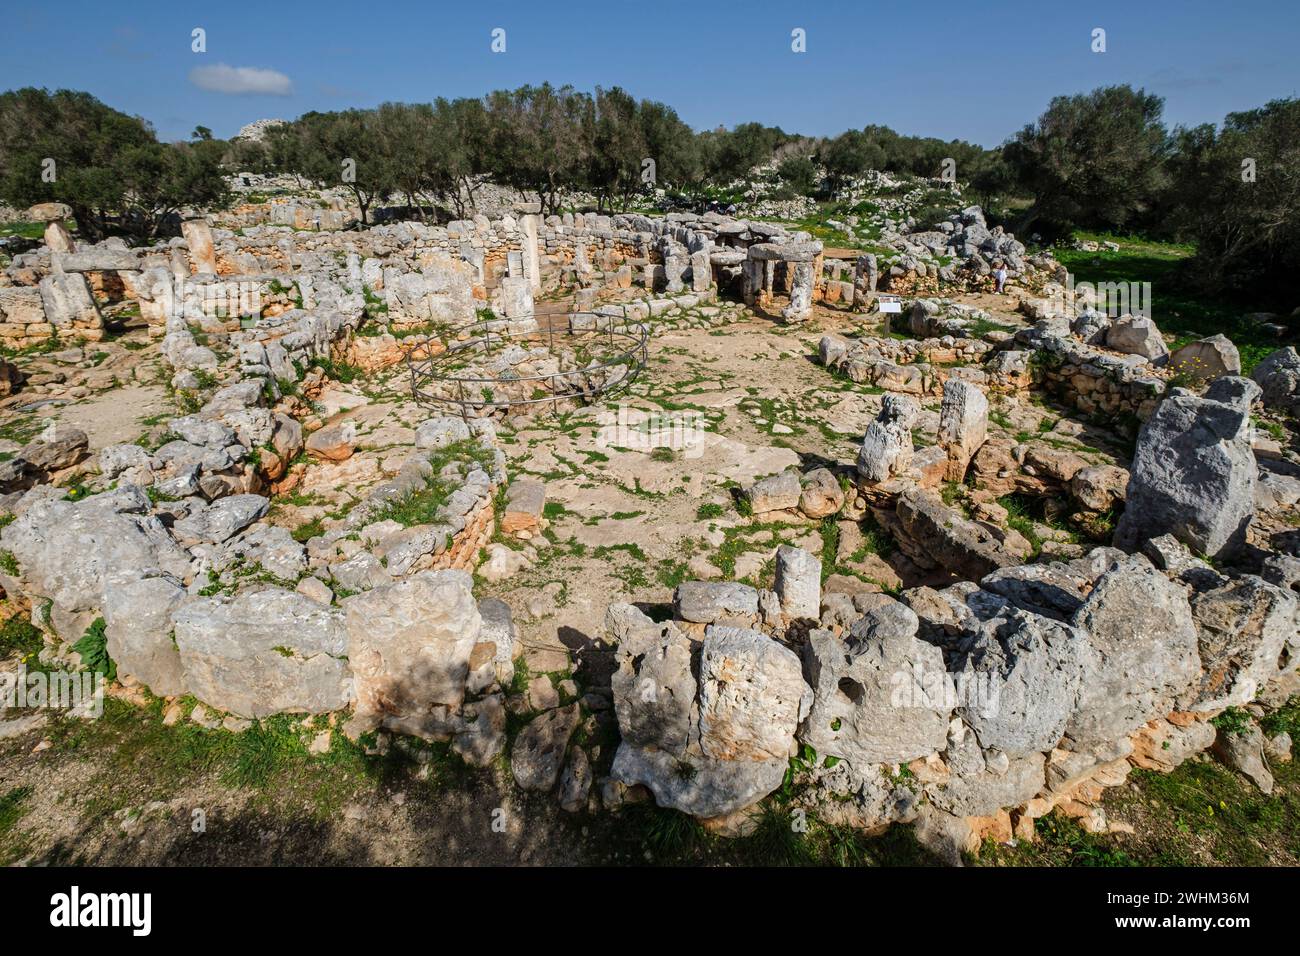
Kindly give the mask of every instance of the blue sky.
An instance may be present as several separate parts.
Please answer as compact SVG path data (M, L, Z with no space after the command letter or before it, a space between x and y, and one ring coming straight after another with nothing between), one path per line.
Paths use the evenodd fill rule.
M0 16L0 90L29 85L87 90L115 108L147 118L164 139L184 138L199 123L225 138L251 120L348 107L471 95L543 81L585 88L620 85L635 95L665 101L696 129L753 120L816 136L879 122L903 132L995 145L1040 113L1052 96L1125 81L1165 96L1168 123L1220 122L1225 114L1300 93L1300 4L1292 0L1128 0L1124 2L890 0L767 2L763 0L492 2L346 0L180 3L173 0L9 2ZM207 53L191 52L191 30L206 29ZM791 30L806 30L807 53L791 53ZM506 52L490 52L491 30L505 29ZM1107 52L1091 52L1091 32L1106 29Z

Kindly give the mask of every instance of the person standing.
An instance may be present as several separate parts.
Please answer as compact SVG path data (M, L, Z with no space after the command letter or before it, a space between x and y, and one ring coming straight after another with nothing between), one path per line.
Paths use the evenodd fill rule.
M1000 259L994 263L993 275L995 282L995 291L998 295L1003 293L1008 273L1005 265Z

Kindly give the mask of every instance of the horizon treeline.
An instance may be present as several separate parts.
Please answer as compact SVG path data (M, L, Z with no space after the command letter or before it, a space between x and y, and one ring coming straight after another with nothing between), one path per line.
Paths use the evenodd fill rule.
M547 213L559 211L571 193L590 193L601 211L620 211L648 200L656 186L684 204L739 201L755 169L763 167L766 195L832 201L870 170L934 179L950 175L1016 233L1058 239L1077 229L1131 233L1196 245L1199 279L1219 291L1280 292L1283 273L1300 263L1300 99L1275 100L1255 109L1229 114L1221 125L1167 128L1160 96L1123 85L1052 98L1045 111L997 148L898 133L874 124L829 137L807 137L755 122L696 132L667 104L634 97L618 87L587 92L542 84L465 98L306 114L266 131L263 141L216 139L200 125L189 142L161 143L146 120L117 111L86 92L26 88L0 94L0 201L20 208L50 200L71 205L82 234L93 239L117 230L142 238L154 237L175 212L187 206L214 208L229 200L224 174L239 171L292 175L321 186L350 189L365 221L376 202L398 195L412 208L440 205L462 217L484 179L536 196Z

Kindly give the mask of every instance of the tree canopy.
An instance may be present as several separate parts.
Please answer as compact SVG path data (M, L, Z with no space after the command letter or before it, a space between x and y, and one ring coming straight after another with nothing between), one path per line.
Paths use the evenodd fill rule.
M103 235L111 225L144 237L156 235L165 219L185 206L210 206L222 203L227 189L220 170L224 143L197 137L194 143L159 144L151 127L143 120L114 110L87 93L26 88L0 94L0 198L18 207L57 200L71 206L82 233L92 239Z

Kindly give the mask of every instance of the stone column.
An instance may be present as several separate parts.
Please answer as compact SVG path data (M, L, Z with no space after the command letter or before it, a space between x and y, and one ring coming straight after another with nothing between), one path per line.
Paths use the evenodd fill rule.
M531 289L535 292L541 290L541 281L538 246L540 223L540 203L522 203L517 207L520 214L518 222L521 236L524 275L529 279Z
M744 301L747 306L753 306L757 301L762 289L764 270L764 263L760 260L749 258L742 263L742 293Z
M188 247L192 274L217 274L217 269L212 232L205 218L201 217L185 218L181 225L182 233Z
M75 252L75 243L64 222L72 218L72 209L64 203L53 202L36 205L27 210L27 217L30 221L45 222L44 237L45 244L57 255Z
M712 286L712 270L710 262L710 253L706 250L701 250L692 254L690 259L692 274L692 291L696 293L704 293Z
M807 318L811 312L813 292L813 263L804 261L787 264L790 274L790 303L781 315L786 322L800 322Z
M856 259L854 278L854 298L851 304L855 308L864 307L870 300L871 296L876 290L878 275L878 267L876 258L874 254L866 254Z
M511 319L531 317L535 311L534 300L528 278L522 275L505 277L501 282L499 297L503 313L506 318Z
M682 280L682 274L684 270L683 258L671 251L666 251L664 257L664 264L667 285L665 290L669 293L678 293L684 290L684 284Z
M574 245L574 266L579 277L584 277L593 271L588 256L585 242L577 241Z
M947 454L946 481L963 482L969 463L985 440L987 429L989 404L984 394L975 384L950 377L944 384L937 441Z

